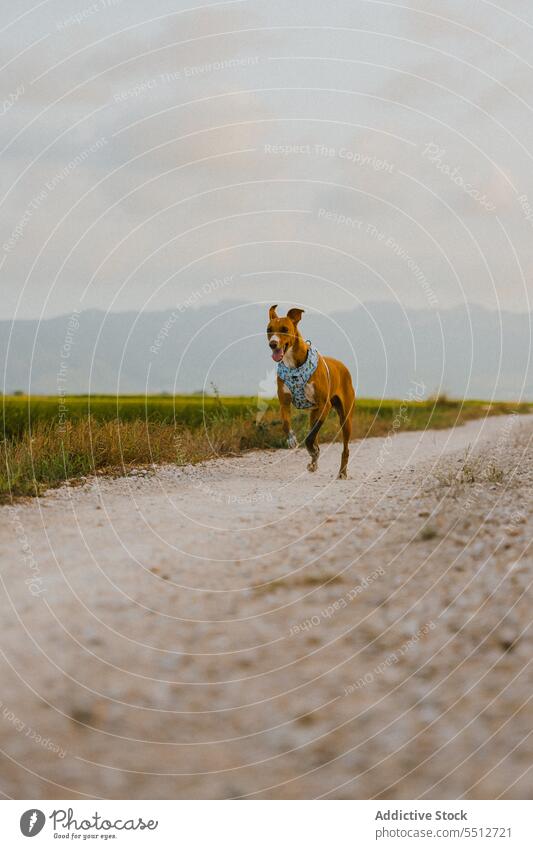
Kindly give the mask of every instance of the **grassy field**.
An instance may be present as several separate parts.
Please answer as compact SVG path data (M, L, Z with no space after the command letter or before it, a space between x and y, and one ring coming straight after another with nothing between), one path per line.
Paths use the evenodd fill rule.
M182 396L94 396L73 396L61 398L50 396L5 396L3 400L3 437L8 438L19 438L30 429L34 429L41 424L53 424L60 425L64 422L75 424L88 420L89 415L94 421L105 422L119 420L124 423L141 421L158 424L179 424L195 428L222 415L227 418L248 416L250 409L257 409L257 398L230 397L221 399L215 396L186 395Z
M4 503L14 497L36 495L67 480L78 480L92 474L123 474L132 469L167 462L183 465L221 456L235 455L250 449L282 447L285 443L281 429L277 401L261 401L258 406L257 398L205 396L154 396L142 397L76 396L64 398L45 396L5 396L2 400L2 430L0 434L0 501ZM401 431L448 427L488 415L531 412L529 404L491 403L480 401L455 401L442 397L427 401L405 402L392 400L358 399L354 416L354 438L383 436ZM333 441L338 435L337 417L332 413L321 433L321 441ZM294 428L301 440L305 436L308 414L300 413L293 417Z

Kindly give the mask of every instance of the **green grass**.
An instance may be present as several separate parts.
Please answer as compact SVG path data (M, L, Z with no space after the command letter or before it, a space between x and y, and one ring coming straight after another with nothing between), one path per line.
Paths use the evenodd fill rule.
M93 474L123 474L132 468L167 462L182 465L221 456L235 455L250 449L283 447L285 443L276 400L263 403L259 417L256 397L195 396L123 396L118 398L106 396L75 396L64 398L41 396L7 396L2 399L2 429L0 433L0 501L6 502L14 497L41 494L44 489ZM394 400L358 399L354 415L354 438L391 435L400 431L450 427L472 419L492 415L530 412L530 405L476 401L457 401L441 397L420 402L402 402ZM338 439L338 421L332 413L321 432L321 441ZM300 440L306 435L309 415L301 412L293 415L293 426Z
M234 418L248 415L257 405L257 398L231 397L221 399L216 396L94 396L70 396L62 398L47 396L7 396L3 397L3 438L17 438L39 423L45 423L58 425L64 420L74 423L86 420L89 415L96 421L103 422L117 420L124 422L144 421L165 424L180 424L195 428L222 416Z

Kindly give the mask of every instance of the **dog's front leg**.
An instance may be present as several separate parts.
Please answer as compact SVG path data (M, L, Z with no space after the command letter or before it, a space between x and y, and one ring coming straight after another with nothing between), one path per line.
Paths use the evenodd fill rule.
M297 448L298 446L298 441L296 435L293 430L290 430L288 436L287 440L287 444L288 448L293 449Z
M293 449L298 446L298 443L296 435L292 429L291 424L290 401L289 403L281 407L281 413L283 430L287 437L287 447Z
M280 410L283 430L287 438L287 446L292 449L297 447L298 445L297 437L291 427L291 400L292 396L283 383L281 387L278 384L278 396L280 404Z

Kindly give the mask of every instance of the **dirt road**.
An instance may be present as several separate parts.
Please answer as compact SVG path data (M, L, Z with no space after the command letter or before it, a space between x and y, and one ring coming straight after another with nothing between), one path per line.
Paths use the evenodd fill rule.
M533 416L493 418L449 431L410 433L353 444L349 481L335 481L340 445L324 446L317 474L309 475L303 450L255 453L182 469L168 467L115 480L101 478L53 492L38 501L0 509L1 593L0 790L8 797L273 798L456 798L531 797L533 754L531 587L532 578Z

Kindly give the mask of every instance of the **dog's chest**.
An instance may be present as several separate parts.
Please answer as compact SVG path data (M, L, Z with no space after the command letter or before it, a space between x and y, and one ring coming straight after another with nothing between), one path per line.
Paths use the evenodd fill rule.
M316 399L315 392L315 388L313 383L310 381L305 384L304 393L305 397L309 402L314 403Z
M296 407L300 409L310 408L316 405L316 397L314 384L311 378L316 370L318 363L318 351L310 346L307 359L303 365L298 367L292 367L287 364L285 360L278 364L278 376L284 384L285 390L289 390L292 397L292 404Z
M293 392L287 385L283 384L283 393L291 397L292 401L297 406L299 406L299 397L303 392L303 396L309 404L314 404L316 400L314 383L308 382L302 389L301 387Z

